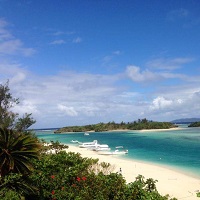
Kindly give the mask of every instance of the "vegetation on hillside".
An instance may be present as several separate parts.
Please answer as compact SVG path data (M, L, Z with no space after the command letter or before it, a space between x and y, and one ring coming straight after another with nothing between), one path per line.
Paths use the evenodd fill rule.
M32 182L32 184L38 188L37 193L29 199L38 199L36 200L49 199L64 200L68 199L77 200L118 200L116 199L125 200L135 200L144 199L165 200L170 199L168 195L164 196L160 195L156 188L156 183L157 181L150 178L146 180L142 175L138 175L134 182L127 184L125 180L122 175L117 173L113 173L113 166L107 163L99 163L98 159L84 158L81 157L80 154L71 153L73 152L68 153L61 151L56 154L43 154L40 160L41 161L35 160L35 171L28 177Z
M55 131L55 133L70 132L80 132L93 131L98 132L116 130L134 130L153 129L167 129L171 128L176 127L175 125L169 122L160 122L150 121L145 118L143 119L138 119L137 121L125 123L125 122L118 123L112 122L104 123L100 123L91 125L79 126L70 126L61 128Z
M195 122L190 124L188 127L200 127L200 120L199 122Z

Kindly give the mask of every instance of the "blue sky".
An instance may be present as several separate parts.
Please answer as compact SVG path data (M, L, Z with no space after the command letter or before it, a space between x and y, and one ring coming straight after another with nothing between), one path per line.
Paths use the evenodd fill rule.
M196 0L135 0L129 1L115 0L87 0L83 1L77 0L61 1L53 0L30 0L24 1L0 0L0 83L4 84L9 78L9 86L13 95L20 98L20 104L13 109L21 115L26 112L32 113L37 122L32 128L53 127L61 127L71 125L80 125L112 121L119 122L123 121L127 122L143 118L159 121L168 121L179 118L200 117L200 12L200 1Z

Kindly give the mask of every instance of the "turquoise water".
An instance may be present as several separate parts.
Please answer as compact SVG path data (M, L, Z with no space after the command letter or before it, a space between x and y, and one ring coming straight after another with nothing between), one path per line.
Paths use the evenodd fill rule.
M186 128L182 130L176 130L153 132L142 132L137 131L119 132L108 132L92 133L88 136L84 136L84 133L53 134L53 131L37 131L36 134L39 138L43 138L48 142L52 140L57 141L68 144L73 144L70 140L77 140L81 142L89 142L97 139L100 144L108 144L113 150L117 146L122 146L130 152L126 155L123 155L123 158L128 159L134 159L139 160L145 162L149 162L167 166L176 169L180 170L192 176L200 178L200 128Z

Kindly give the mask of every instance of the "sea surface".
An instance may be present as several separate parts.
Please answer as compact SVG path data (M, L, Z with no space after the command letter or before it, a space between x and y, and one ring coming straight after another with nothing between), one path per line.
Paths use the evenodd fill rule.
M131 131L123 132L106 132L90 133L89 136L84 136L84 133L70 133L54 134L54 130L36 130L35 132L39 139L43 139L47 142L54 141L58 141L62 143L73 145L78 145L71 142L73 140L77 140L80 142L90 142L97 139L100 144L108 144L114 151L116 146L122 146L126 149L128 149L128 155L121 155L123 159L132 159L137 160L142 162L153 163L157 165L166 166L173 169L194 177L200 178L200 128L188 128L187 125L179 125L184 129L174 130L161 131L149 132Z

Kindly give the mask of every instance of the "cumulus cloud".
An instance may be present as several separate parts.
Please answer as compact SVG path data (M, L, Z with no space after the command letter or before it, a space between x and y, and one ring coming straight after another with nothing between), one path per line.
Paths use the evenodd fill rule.
M20 104L16 105L13 109L13 111L20 114L21 115L25 114L26 113L32 113L36 114L41 112L38 111L36 104L35 106L34 103L28 100L24 100L20 101Z
M162 97L158 96L160 97L155 98L150 106L150 109L153 110L162 110L168 108L170 108L172 106L177 106L177 104L182 104L183 102L183 100L179 99L173 99L175 100L169 99Z
M124 77L117 74L109 75L82 73L63 71L54 75L42 76L32 74L24 69L17 63L7 64L8 68L0 66L0 74L3 74L10 79L10 85L11 91L14 97L19 97L21 102L15 109L19 114L32 113L37 122L34 127L57 127L71 125L78 125L112 121L120 122L122 121L133 121L139 118L145 118L156 120L174 119L183 115L190 117L190 114L198 115L200 108L200 86L192 83L179 86L168 86L157 84L153 87L151 92L142 93L137 88L130 90L125 83L120 80ZM134 76L139 76L134 80L138 81L151 80L146 70L136 67L131 69L131 72L134 71ZM0 82L7 80L0 75Z
M78 112L76 111L74 107L71 107L60 104L58 104L57 107L61 112L62 110L62 113L64 113L70 116L78 116Z
M191 82L199 82L199 76L192 77L192 78L189 76L184 74L172 72L164 69L169 69L169 67L160 67L161 70L160 71L154 70L156 69L152 70L147 69L141 70L143 69L137 66L131 65L129 66L127 66L126 71L125 73L127 77L129 77L132 81L140 83L152 83L160 81L164 81L166 80L173 79ZM179 62L185 62L180 60Z
M85 120L84 118L95 116L96 117L104 115L110 108L111 101L109 96L115 96L120 89L116 88L113 84L118 80L118 76L95 75L91 74L84 74L72 72L63 71L56 75L40 77L41 76L34 77L34 74L27 73L23 77L24 70L18 68L18 76L15 76L12 70L6 72L9 77L14 81L10 81L10 87L15 97L20 97L21 105L22 109L16 110L22 115L27 108L27 112L33 113L33 117L38 121L44 124L48 121L51 125L51 120L55 119L53 123L57 124L58 123L66 123L67 121L71 122L72 118L66 118L69 117L76 117L76 120L80 120L82 124ZM25 103L25 100L30 103ZM95 121L95 118L91 119Z
M133 80L133 81L138 82L143 82L156 81L162 78L162 76L160 74L152 72L147 69L143 71L140 70L140 67L131 65L126 68L126 72L127 76Z
M149 108L145 111L146 115L152 116L153 117L158 120L159 119L161 121L165 119L170 120L184 117L199 117L200 115L200 111L199 113L200 107L200 87L193 85L193 89L192 86L185 86L187 87L181 86L177 87L174 91L171 91L174 88L170 88L171 90L170 90L166 88L164 93L159 92L158 95L160 96L155 97L148 105Z

